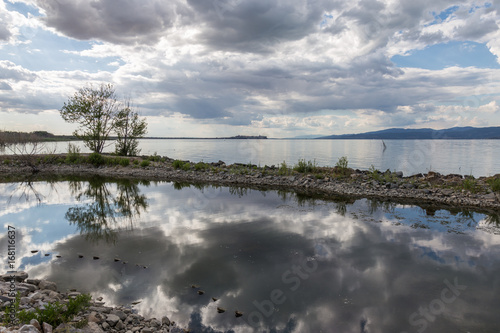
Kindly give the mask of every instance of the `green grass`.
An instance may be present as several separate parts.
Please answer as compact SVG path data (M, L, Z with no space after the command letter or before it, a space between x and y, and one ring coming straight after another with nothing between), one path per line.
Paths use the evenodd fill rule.
M309 160L309 161L306 162L305 159L299 159L298 163L294 166L293 170L298 172L301 173L312 173L316 172L317 166L315 159L313 162Z
M343 176L347 176L348 174L348 160L346 156L343 156L339 158L335 166L336 171L341 175Z
M477 190L477 180L472 176L468 176L463 180L462 184L462 188L473 193L475 193Z
M210 165L206 163L203 162L199 162L194 165L194 169L197 171L204 171L210 168Z
M284 160L282 164L281 162L279 169L278 170L278 175L282 176L286 176L290 174L291 172L291 171L287 165L285 161Z
M44 309L37 308L34 312L22 310L18 313L18 317L21 323L29 323L32 319L36 319L41 324L44 322L56 327L63 323L71 321L78 313L86 309L90 304L91 296L87 294L83 294L69 300L66 306L58 301L51 303L49 302Z
M492 190L492 191L496 192L500 192L500 178L492 178L487 181L490 186Z
M186 171L190 170L191 169L191 165L189 162L185 162L180 160L174 160L172 164L172 165L174 168L175 169L180 169Z
M143 160L140 164L141 167L148 167L150 165L150 161L148 160Z

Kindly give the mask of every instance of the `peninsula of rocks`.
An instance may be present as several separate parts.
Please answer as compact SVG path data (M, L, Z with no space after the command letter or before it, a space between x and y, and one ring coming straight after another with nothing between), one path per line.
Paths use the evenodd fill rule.
M95 156L83 154L76 159L66 154L44 155L31 156L29 160L22 156L0 155L0 182L32 181L76 176L84 177L97 175L106 177L213 184L223 186L235 186L271 189L288 190L307 195L318 195L326 198L342 196L358 198L375 198L407 203L419 203L466 208L484 209L496 212L500 210L500 175L477 178L455 174L444 175L434 172L405 176L402 172L352 169L345 166L325 167L318 167L311 162L299 161L298 165L290 167L285 164L266 166L236 163L229 165L221 161L211 163L182 161L156 155L152 156L133 157Z

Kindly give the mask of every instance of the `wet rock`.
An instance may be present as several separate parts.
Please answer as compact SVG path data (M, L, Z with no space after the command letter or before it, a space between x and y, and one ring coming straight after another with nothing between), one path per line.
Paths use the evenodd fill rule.
M235 311L235 317L239 317L243 316L243 313L240 311Z
M217 307L217 312L220 313L224 313L226 310L225 309L221 307Z

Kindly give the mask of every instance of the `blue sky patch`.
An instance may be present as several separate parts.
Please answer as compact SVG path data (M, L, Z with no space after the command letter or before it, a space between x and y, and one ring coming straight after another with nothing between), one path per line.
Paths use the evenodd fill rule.
M29 5L24 3L19 2L15 3L11 3L11 2L7 0L5 2L7 10L12 11L16 11L22 14L28 18L28 14L32 14L34 16L41 16L40 12L39 12L38 8Z
M399 67L408 67L434 70L438 70L453 66L464 67L489 68L496 69L500 68L500 64L497 62L497 58L491 53L485 44L473 42L451 42L433 45L422 50L415 51L406 56L396 55L390 59Z

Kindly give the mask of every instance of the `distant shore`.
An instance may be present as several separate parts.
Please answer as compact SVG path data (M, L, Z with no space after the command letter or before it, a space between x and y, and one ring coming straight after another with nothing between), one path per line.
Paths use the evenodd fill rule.
M254 165L236 163L228 166L222 161L211 163L181 161L159 156L123 157L103 156L102 165L97 167L85 161L88 155L83 153L79 160L71 162L66 154L57 155L35 155L28 158L20 156L0 155L0 182L34 181L75 176L87 177L96 175L105 177L215 184L225 186L257 187L261 188L287 190L308 195L320 195L325 197L342 196L358 198L376 198L401 202L427 203L465 208L482 208L500 212L500 175L476 178L452 174L444 175L434 172L406 177L400 172L383 172L376 170L354 170L350 168L341 168L337 166L333 168L318 167L304 161L303 169L293 169L283 165L258 167Z

